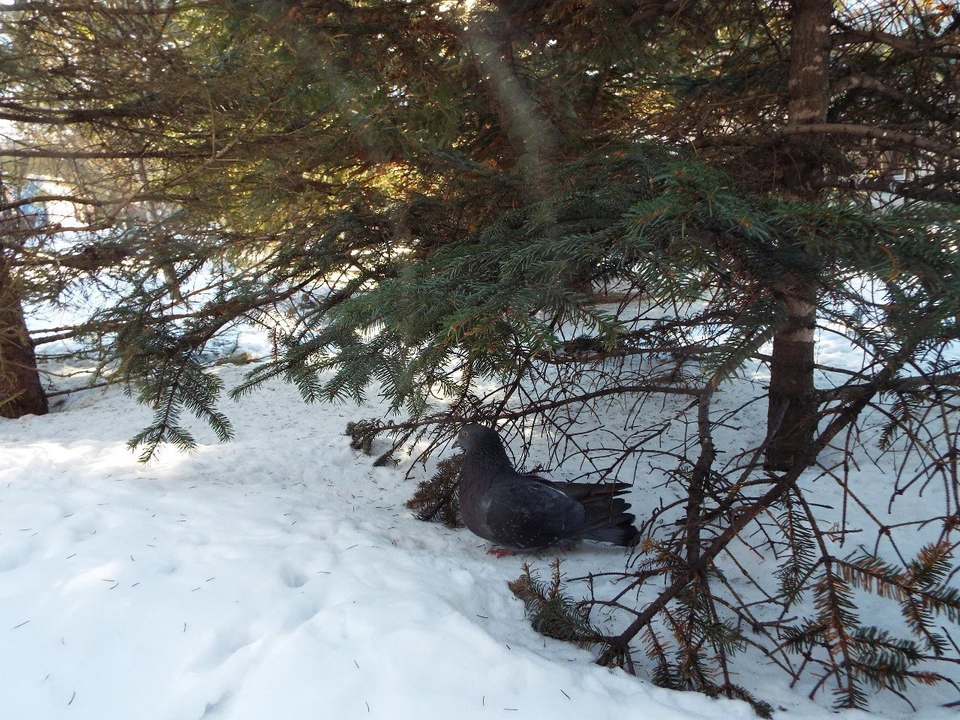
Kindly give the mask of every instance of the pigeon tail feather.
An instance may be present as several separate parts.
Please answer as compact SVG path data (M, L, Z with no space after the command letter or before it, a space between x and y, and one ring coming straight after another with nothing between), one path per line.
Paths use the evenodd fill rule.
M626 512L616 516L604 518L603 523L587 529L581 534L581 538L604 542L623 547L631 546L638 535L638 531L634 526L634 515Z

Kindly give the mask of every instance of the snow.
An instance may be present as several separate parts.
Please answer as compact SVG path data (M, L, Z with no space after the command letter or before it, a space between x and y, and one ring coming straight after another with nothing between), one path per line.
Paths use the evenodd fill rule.
M415 487L400 468L373 468L369 458L350 449L343 430L349 420L376 416L382 408L303 404L294 388L277 382L226 408L235 426L236 440L222 445L198 426L199 449L186 455L169 449L149 465L140 465L125 443L151 416L116 387L80 392L50 415L0 423L0 719L134 719L138 720L312 718L606 718L675 720L752 718L748 704L659 689L643 678L593 664L594 653L537 635L506 585L529 559L546 568L552 556L496 558L485 553L489 546L467 532L418 521L403 505ZM777 717L816 720L839 717L788 688L776 670L760 666L744 682L780 710ZM623 569L625 554L619 549L587 544L565 553L573 569ZM938 706L951 696L934 693L917 701L923 718L956 717ZM846 719L909 717L908 708L898 703L882 703L877 714L839 713ZM226 365L220 369L228 388L239 381L244 369Z

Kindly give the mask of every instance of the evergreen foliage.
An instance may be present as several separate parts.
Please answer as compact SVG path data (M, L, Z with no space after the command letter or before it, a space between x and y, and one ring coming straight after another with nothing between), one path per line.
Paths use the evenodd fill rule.
M947 641L934 629L936 616L942 615L955 624L960 618L960 591L941 584L950 571L951 548L943 543L924 547L906 569L899 568L878 557L864 553L844 561L829 556L817 563L812 583L816 614L802 624L786 628L787 647L823 668L818 685L833 682L836 707L868 707L868 697L862 685L867 682L876 690L890 689L901 694L913 683L931 685L946 679L940 674L917 669L926 658L925 651L940 659L949 651ZM853 594L857 588L898 602L913 638L896 638L888 630L861 623ZM816 656L820 649L828 654L829 660Z
M416 511L418 519L425 521L436 521L450 528L462 527L463 523L460 517L456 488L462 458L462 454L458 454L438 462L436 473L429 479L419 483L413 496L407 501L406 506Z
M517 579L507 584L514 595L524 602L534 629L545 636L560 640L577 643L581 648L604 642L604 635L590 624L589 615L581 604L576 603L563 592L563 578L560 567L561 561L558 556L551 563L551 576L549 581L541 581L526 562L522 567L523 572Z
M380 424L377 420L367 421L351 422L347 424L345 434L351 438L350 446L355 450L361 451L367 455L372 455L372 446L378 432Z
M227 417L213 408L223 386L222 380L214 374L206 370L196 357L196 350L190 349L184 353L178 336L162 327L153 326L146 333L152 356L136 355L127 357L119 372L138 379L137 393L139 401L155 408L154 421L129 441L129 448L134 449L142 446L141 461L146 461L154 456L161 444L170 442L183 452L197 446L194 437L181 423L180 416L184 409L190 410L213 430L220 441L228 441L234 433ZM157 355L169 357L169 363L161 365L152 360Z

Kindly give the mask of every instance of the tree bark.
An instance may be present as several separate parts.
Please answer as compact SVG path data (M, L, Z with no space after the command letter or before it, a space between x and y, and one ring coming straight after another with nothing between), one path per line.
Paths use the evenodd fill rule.
M6 256L0 251L0 418L18 418L28 414L45 414L48 410L47 399L43 389L37 369L34 348L28 332L22 306Z
M766 454L766 468L777 471L788 470L813 445L818 406L814 383L814 333L816 318L817 277L798 275L785 280L782 291L786 313L783 324L774 336L768 406L768 424L782 416ZM832 19L832 0L793 0L791 7L792 16L789 81L788 128L826 122L830 98L829 79L830 30ZM786 168L783 180L786 194L800 200L816 200L819 193L823 172L823 140L817 135L805 137L798 132L788 143Z
M768 428L781 419L766 453L765 464L768 469L779 471L791 469L798 458L803 457L812 445L815 437L819 399L814 386L814 333L816 318L816 287L794 281L784 301L787 309L785 325L774 337L770 371L771 375L768 400Z

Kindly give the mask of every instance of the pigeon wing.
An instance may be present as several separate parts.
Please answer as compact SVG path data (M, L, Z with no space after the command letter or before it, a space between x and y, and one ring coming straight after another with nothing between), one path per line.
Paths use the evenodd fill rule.
M513 473L512 477L500 478L492 484L485 497L484 524L490 533L489 539L504 546L520 549L532 549L545 547L559 541L577 536L586 519L586 513L582 505L551 485L533 481Z

